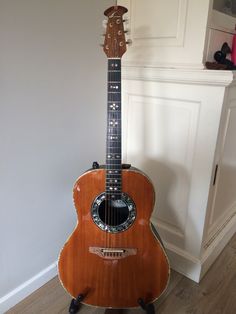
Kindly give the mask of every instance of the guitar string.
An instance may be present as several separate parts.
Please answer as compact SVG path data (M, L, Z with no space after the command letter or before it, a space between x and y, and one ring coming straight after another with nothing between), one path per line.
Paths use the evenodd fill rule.
M109 176L108 185L108 205L109 211L108 213L109 217L108 222L109 228L111 227L112 211L111 195L112 189L111 191L112 186L112 182L111 184L110 179L111 176ZM113 132L109 132L112 125L110 123L112 120L112 118L110 110L109 111L109 127L108 125L109 146L108 151L110 156L112 156L112 148L111 150L112 144L112 137ZM110 81L112 80L112 72L109 72L108 93L111 89L109 86L111 85ZM112 169L112 158L108 158L109 169ZM110 58L109 63L109 71L113 70L112 69L112 61ZM113 94L110 93L109 96L109 101L113 101ZM111 247L110 241L111 239L110 233L109 236L109 247Z
M120 116L120 111L121 101L120 96L121 94L119 93L120 91L120 72L114 72L117 74L116 77L116 81L118 82L117 86L119 86L118 89L118 96L119 107L117 107L116 122L117 120L117 133L118 141L117 145L118 147L117 152L119 156L120 159L121 157L121 136L120 125L121 121ZM116 178L117 180L117 185L119 190L118 197L120 197L120 163L118 159L118 174ZM116 224L118 224L118 222L120 222L119 216L120 208L118 207L116 211L116 220L117 220ZM120 71L120 60L118 60L118 65L117 70Z
M109 134L110 117L109 108L109 100L110 96L109 91L109 86L110 74L109 69L110 71L110 66L109 59L107 59L107 119L106 138L106 156L105 161L106 159L105 171L106 169L105 176L105 220L104 218L105 226L108 227L109 227L108 215L109 215L109 167L109 161L108 157L109 151L109 141L110 143ZM105 229L105 248L108 248L109 235L107 229Z
M116 112L115 117L116 115L116 122L117 122L115 130L116 130L117 141L116 150L117 162L115 158L116 170L118 171L116 176L115 176L117 191L117 198L121 197L120 196L120 156L121 148L120 150L121 142L120 123L120 113L118 109L121 109L117 107L115 111ZM116 98L116 106L119 102L120 105L120 90L119 86L120 82L119 72L115 72L115 81L118 87ZM117 208L115 208L115 225L118 225L119 219L119 211L120 213L119 207ZM117 67L117 71L120 71L120 60L116 60Z
M108 226L116 226L120 222L121 214L119 210L113 206L112 201L112 195L114 195L114 199L121 198L121 183L122 175L121 152L121 86L121 59L108 59L108 91L112 91L112 93L108 94L108 103L108 113L107 142L108 146L106 160L107 158L106 187L107 193L106 197L105 208L105 222L107 222ZM118 90L115 89L116 92L113 92L112 86L114 81L118 85ZM113 113L111 109L110 104L115 105L114 111ZM112 67L113 64L114 70L119 72L111 72L109 71ZM111 237L108 234L108 244ZM112 172L110 177L109 175L109 170L113 171ZM111 155L112 158L108 158L108 154ZM117 70L115 65L117 64ZM111 121L114 124L110 124ZM112 189L111 191L110 186Z
M115 149L117 156L119 153L119 142L120 138L119 137L119 127L118 110L115 110L116 114L114 115L116 116L115 120L117 123L115 128L116 132L115 131L117 138L117 148ZM115 211L114 215L116 218L116 223L113 224L117 225L118 224L117 217L117 213L118 211L116 207L114 210ZM115 86L118 86L118 72L114 72L115 74L115 81L117 85ZM118 89L117 91L116 100L116 104L118 103L119 99ZM113 184L116 185L118 188L118 173L115 177L115 180L117 180L117 184ZM116 156L115 159L116 168L118 171L118 162L116 162ZM117 191L117 195L116 198L117 198L119 194ZM116 60L117 63L116 64L120 63ZM118 68L117 66L117 70L119 70Z
M108 109L108 117L109 115L108 124L108 153L111 157L112 155L112 139L112 135L114 133L109 131L112 130L111 120L112 122L112 114L110 108L111 108L110 105L111 103L109 101ZM108 180L107 184L108 194L108 228L111 228L111 213L112 209L111 202L111 193L112 183L110 178L114 176L109 175L109 172L108 173ZM111 101L113 101L113 94L109 93L110 89L109 87L111 83L112 77L113 72L109 72L112 70L112 59L109 59L108 62L109 75L108 82L108 100ZM108 167L111 172L112 170L112 163L111 158L110 158L107 156ZM108 247L110 247L110 233L108 236L109 238ZM110 172L110 173L111 175L112 173Z
M116 123L120 123L119 116L119 111L116 104L120 101L119 96L119 92L115 87L115 92L113 92L114 89L110 86L119 86L119 72L111 72L109 76L109 83L108 90L112 92L109 98L112 102L112 106L114 106L114 112L112 111L113 107L109 114L111 124L109 125L110 133L112 137L110 144L110 151L111 159L110 157L109 167L112 172L110 177L109 175L109 185L112 189L109 195L109 210L110 214L109 225L112 226L116 226L118 223L118 211L114 204L114 200L116 201L119 196L118 184L119 180L119 165L119 161L117 157L120 152L120 125ZM110 59L110 69L112 70L119 71L119 68L115 66L120 64L116 59Z
M109 190L109 175L110 165L108 155L110 152L109 146L111 145L111 139L109 134L110 120L109 104L110 104L109 84L111 74L110 69L110 61L108 58L108 122L107 139L108 143L107 156L107 169L108 167L107 180L106 186L107 192L107 205L108 211L107 224L109 229L110 221L110 199ZM110 246L109 241L110 236L108 231L107 230L108 242L107 246L109 247Z
M108 135L109 117L109 110L108 112L109 104L109 94L107 94L107 124L106 141L107 145L106 150L106 173L105 190L106 191L105 198L105 224L108 225L108 188L107 190L108 182L108 174L109 168L107 154L108 154L108 150L109 140ZM108 71L107 78L109 82L109 60L108 58L107 67ZM107 229L105 233L106 235L106 245L105 245L107 248L107 242L108 234ZM108 82L107 84L107 92L108 90Z

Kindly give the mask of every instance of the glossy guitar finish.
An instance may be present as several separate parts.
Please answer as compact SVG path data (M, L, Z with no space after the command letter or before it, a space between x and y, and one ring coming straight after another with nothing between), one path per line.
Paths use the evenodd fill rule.
M87 172L78 179L73 190L74 201L78 217L78 223L73 233L66 243L60 254L58 266L60 279L65 289L75 298L83 298L83 302L89 305L111 308L125 308L136 307L140 304L153 302L162 294L167 285L169 277L169 264L163 247L150 225L150 218L154 204L155 195L153 186L148 178L143 173L136 169L124 169L122 165L121 120L121 58L126 50L126 42L123 24L123 16L127 11L126 7L114 6L104 12L108 18L104 44L104 51L108 57L107 114L106 161L105 169L99 168Z
M118 308L129 308L138 306L137 300L141 297L147 303L152 302L161 295L167 285L169 277L169 266L168 261L162 246L151 230L149 221L153 208L155 195L152 184L144 174L136 170L122 170L122 190L130 196L136 205L137 216L134 222L126 231L118 233L107 233L101 230L94 222L91 215L91 207L95 198L105 190L105 169L98 169L87 172L78 179L74 187L74 201L78 216L79 223L61 252L58 266L60 279L65 289L75 298L81 293L85 296L84 303L96 306ZM105 258L90 252L90 247L106 247L120 249L136 249L136 254L117 259L117 255L109 258Z

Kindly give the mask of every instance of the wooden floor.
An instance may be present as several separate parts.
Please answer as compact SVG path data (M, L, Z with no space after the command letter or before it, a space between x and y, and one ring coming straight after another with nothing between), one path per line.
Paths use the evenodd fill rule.
M236 314L236 235L235 235L203 279L199 285L172 270L171 281L167 293L156 305L156 314ZM7 312L7 314L35 314L39 313L50 314L67 314L70 301L70 297L65 292L56 277L44 286L38 290L16 306ZM84 314L103 314L105 310L82 306L79 313ZM127 310L124 314L144 314L143 310Z

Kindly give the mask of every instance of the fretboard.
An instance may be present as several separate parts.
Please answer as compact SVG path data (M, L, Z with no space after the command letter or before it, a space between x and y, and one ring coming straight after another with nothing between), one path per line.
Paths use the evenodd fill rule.
M106 153L106 194L108 198L115 199L119 199L122 189L122 179L121 175L122 161L121 159L122 155L121 147L122 143L121 132L121 59L108 59L108 86L107 90L108 94L107 101L108 101L107 108L107 130Z

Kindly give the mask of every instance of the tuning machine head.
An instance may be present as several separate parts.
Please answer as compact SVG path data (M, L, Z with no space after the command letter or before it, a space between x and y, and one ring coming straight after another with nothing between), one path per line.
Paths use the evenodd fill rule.
M127 47L126 46L126 41L123 21L127 22L127 20L123 18L124 14L128 11L125 7L119 6L113 6L109 8L108 8L104 13L107 18L103 23L104 27L106 27L106 32L104 40L104 44L103 49L108 58L121 58L126 51Z
M105 28L106 30L107 26L108 20L106 19L102 21L102 25L104 29Z

